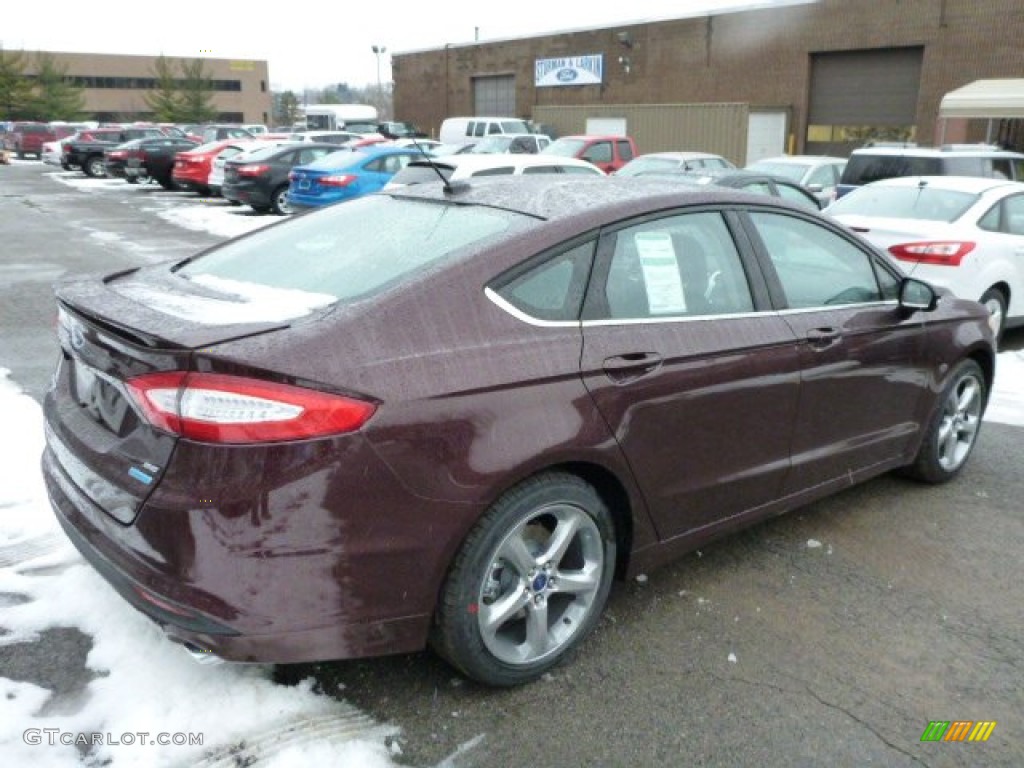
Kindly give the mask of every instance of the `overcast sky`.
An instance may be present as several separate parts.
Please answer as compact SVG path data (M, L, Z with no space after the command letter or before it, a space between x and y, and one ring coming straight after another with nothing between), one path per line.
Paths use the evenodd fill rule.
M320 0L262 5L247 2L169 3L155 5L134 0L105 0L97 5L76 0L50 0L38 6L22 1L6 2L0 18L0 43L5 49L134 54L268 60L272 87L298 89L343 82L358 88L377 82L377 58L371 49L373 45L386 47L387 53L380 57L380 80L390 81L390 54L472 42L477 34L480 42L561 31L672 18L731 8L782 4L794 0L631 0L625 3L579 4L524 0L502 3L485 0L438 0L405 4L346 3Z

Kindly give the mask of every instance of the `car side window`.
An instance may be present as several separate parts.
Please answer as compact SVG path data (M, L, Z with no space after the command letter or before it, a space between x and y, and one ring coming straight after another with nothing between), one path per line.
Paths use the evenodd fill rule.
M721 214L712 211L671 216L624 229L615 233L603 296L609 319L639 319L656 317L693 316L748 312L753 310L753 300L739 254Z
M514 172L514 168L510 166L505 166L479 170L470 175L475 177L505 175L512 175Z
M817 184L826 187L835 185L835 166L829 165L824 166L820 166L811 173L807 180L806 184Z
M979 227L986 230L1014 235L1024 235L1024 195L1014 195L1004 199L991 208L978 222Z
M587 149L583 155L583 159L592 162L612 162L612 147L610 142L603 141L596 143Z
M617 146L620 158L623 162L633 159L633 153L631 144L627 141L618 141Z
M532 317L548 321L577 321L579 317L595 245L592 239L550 258L505 282L496 289L499 295L519 310Z
M791 202L816 210L821 209L815 200L806 193L799 189L782 183L776 183L776 188L780 197Z
M522 173L524 175L549 174L556 173L562 173L562 167L555 165L545 165L541 166L528 166L523 168Z
M870 255L839 235L821 225L796 217L772 213L752 212L750 217L766 249L780 282L790 308L808 308L882 301L882 295Z

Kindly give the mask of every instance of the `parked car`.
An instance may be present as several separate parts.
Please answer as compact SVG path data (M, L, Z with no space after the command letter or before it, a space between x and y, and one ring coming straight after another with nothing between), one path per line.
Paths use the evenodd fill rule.
M904 275L891 260L828 218L733 190L633 179L547 179L471 181L456 192L431 184L365 196L231 240L191 258L63 283L57 288L59 363L44 399L45 441L42 470L53 511L76 548L119 593L201 660L287 663L417 651L428 643L465 675L493 686L536 680L571 653L598 624L615 576L632 578L712 540L894 469L935 484L957 477L975 446L995 368L993 337L983 308ZM916 494L910 484L886 493Z
M56 141L58 137L52 128L45 123L29 122L14 122L10 131L5 134L4 145L8 151L15 153L17 157L23 159L27 155L35 155L37 159L41 159L43 144L52 141Z
M333 144L290 143L278 146L268 146L252 150L239 157L228 159L224 168L224 180L221 186L221 195L228 200L250 205L256 211L262 213L270 211L278 215L290 213L288 200L289 174L295 166L309 164L334 152L345 151Z
M1024 183L982 178L946 177L898 177L867 184L828 207L825 212L904 263L913 275L946 288L958 296L979 301L987 308L997 339L1005 328L1024 325Z
M300 133L296 133L289 135L292 140L303 142L324 143L342 145L355 140L363 140L367 135L349 131L320 131L314 130Z
M730 169L735 168L734 164L722 156L710 153L687 151L669 152L647 153L636 156L616 171L614 175L625 176L632 176L666 172L685 171L697 171L719 169Z
M125 175L128 180L154 179L163 189L174 190L179 189L172 176L177 154L195 148L198 144L190 139L166 136L158 139L154 138L141 140L139 144L129 152L126 160Z
M240 127L245 130L253 136L260 136L269 132L268 127L264 124L244 124Z
M413 148L394 147L389 144L371 146L359 150L335 152L309 164L299 165L293 168L288 176L289 184L287 196L288 207L294 210L316 208L334 204L380 190L391 178L411 161L424 157L423 153Z
M528 124L524 120L506 117L471 116L473 117L453 117L443 120L439 131L438 138L442 143L459 144L473 144L487 136L498 134L525 134L530 132Z
M60 167L63 162L63 149L62 140L54 140L56 141L45 142L42 147L40 158L44 164Z
M423 138L427 138L427 134L421 131L413 124L409 122L397 121L385 121L377 123L376 132L390 139Z
M537 134L505 134L485 137L470 147L467 153L474 154L535 154L552 143L549 136Z
M193 149L182 151L176 155L172 172L172 178L179 188L190 191L194 191L202 195L208 195L212 192L211 187L210 176L214 159L230 146L234 140L226 139L194 147Z
M747 166L747 170L772 176L778 178L785 178L802 186L816 196L824 207L835 201L839 182L846 164L846 159L826 156L798 155L784 155L760 160Z
M621 168L638 154L636 145L632 137L625 136L572 135L559 138L541 150L541 154L578 158L592 163L606 173L611 173Z
M262 137L258 139L242 140L233 139L213 158L208 183L210 193L216 196L220 196L224 178L224 169L228 160L234 158L240 158L243 153L256 150L297 143L290 139L276 139L272 140Z
M937 148L873 146L857 149L852 152L843 171L837 191L838 198L860 186L884 179L905 176L969 176L1024 181L1024 154L1002 150L996 147L971 145L949 145Z
M105 162L104 153L108 149L137 138L164 138L163 132L154 127L144 127L128 128L112 127L92 129L81 131L63 143L63 165L67 170L79 166L88 177L101 177L105 175Z
M426 138L411 138L405 138L395 139L389 142L390 146L401 147L413 147L434 155L436 150L441 147L445 147L449 145L443 145L438 141Z
M751 171L732 168L720 168L688 172L681 171L644 174L638 175L672 178L683 183L695 185L705 185L710 184L744 190L749 192L781 198L818 212L822 207L821 201L812 193L801 185L789 180Z
M389 190L420 183L441 181L450 182L490 176L527 175L548 175L605 176L603 172L592 164L579 159L540 155L492 155L457 154L413 161L395 175L385 188Z
M254 134L239 125L227 124L216 124L212 125L203 125L194 127L192 132L188 137L200 144L210 143L214 141L226 139L250 139L255 138Z

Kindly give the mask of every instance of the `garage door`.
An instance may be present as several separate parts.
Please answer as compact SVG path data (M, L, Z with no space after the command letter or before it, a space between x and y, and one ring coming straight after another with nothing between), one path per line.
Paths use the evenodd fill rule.
M923 47L902 48L813 54L807 142L807 152L817 154L845 154L869 141L915 141L916 113L922 66Z
M478 116L516 116L515 83L513 75L478 77L473 78L474 114Z

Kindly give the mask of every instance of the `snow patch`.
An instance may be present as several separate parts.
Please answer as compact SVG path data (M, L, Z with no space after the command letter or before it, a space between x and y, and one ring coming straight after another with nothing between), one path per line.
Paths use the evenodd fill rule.
M805 546L809 549L816 549L822 547L822 543L815 539L808 539Z
M257 215L248 207L232 206L222 199L202 199L207 201L197 204L183 205L156 211L157 215L171 223L189 230L206 232L227 238L233 238L283 220L279 217L268 215Z
M994 383L984 420L1017 426L1024 426L1024 351L1001 352L997 358Z

